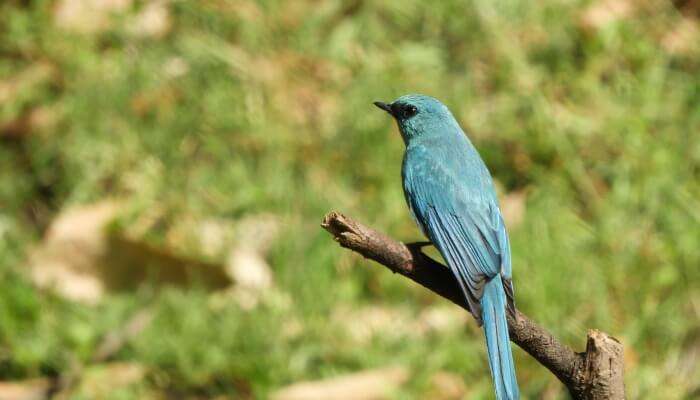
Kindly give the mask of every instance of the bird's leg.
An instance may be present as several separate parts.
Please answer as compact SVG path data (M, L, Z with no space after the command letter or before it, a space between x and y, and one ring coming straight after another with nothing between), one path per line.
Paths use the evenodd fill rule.
M433 242L427 241L420 241L416 242L406 243L405 245L409 250L414 257L423 261L423 265L433 264L438 266L440 263L427 254L422 250L425 247L430 246L434 246Z
M413 242L404 244L410 249L409 250L422 252L422 248L428 246L432 246L433 244L432 242L428 241L420 241L416 242Z

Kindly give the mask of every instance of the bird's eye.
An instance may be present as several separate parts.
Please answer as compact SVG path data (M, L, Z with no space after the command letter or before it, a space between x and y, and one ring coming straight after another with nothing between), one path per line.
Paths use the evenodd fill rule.
M407 105L404 109L404 118L409 118L417 114L418 110L416 106L412 105Z

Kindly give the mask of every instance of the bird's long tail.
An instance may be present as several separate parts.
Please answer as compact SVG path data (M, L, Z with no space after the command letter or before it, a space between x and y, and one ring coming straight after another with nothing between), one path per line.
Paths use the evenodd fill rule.
M486 339L490 368L495 387L496 396L497 400L513 400L519 398L519 393L511 350L506 315L506 298L500 274L486 283L481 301L483 325Z

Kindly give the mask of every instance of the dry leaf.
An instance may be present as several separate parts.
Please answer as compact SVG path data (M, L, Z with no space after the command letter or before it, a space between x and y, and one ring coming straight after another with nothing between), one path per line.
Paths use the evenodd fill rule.
M272 273L270 268L265 260L260 253L249 248L240 246L235 248L230 253L226 265L226 272L236 285L234 290L235 297L242 308L247 309L251 309L255 307L268 290L272 287L273 283Z
M110 28L112 23L112 16L126 11L132 7L133 0L59 0L54 9L54 23L59 27L66 30L81 33L96 33Z
M95 275L95 264L106 252L105 226L116 217L117 209L116 203L107 201L96 204L72 208L62 213L53 221L48 230L43 245L30 256L31 275L34 282L41 288L52 288L65 297L73 300L91 303L96 303L101 297L104 291L104 286L101 280Z
M31 109L15 118L5 122L0 122L0 138L22 138L33 132L46 132L55 126L59 119L59 114L55 107L40 106Z
M389 398L392 391L397 390L409 377L408 371L402 367L391 367L382 369L370 370L336 377L323 380L296 383L273 393L270 398L274 400L325 400L329 399L340 400L376 400Z
M196 236L199 242L198 245L200 251L207 257L215 257L221 254L226 247L227 241L231 235L230 233L229 224L222 220L212 219L208 219L201 222L196 225Z
M507 229L515 229L523 222L526 209L527 190L518 190L520 191L511 192L501 197L500 202L500 209L506 225Z
M672 0L672 2L677 9L687 16L691 16L700 17L700 0Z
M454 373L442 371L438 371L430 377L429 390L428 395L425 397L436 400L454 400L463 398L467 391L467 389L462 377Z
M683 18L681 23L675 25L673 29L666 33L662 40L662 46L670 53L676 55L689 55L698 50L700 46L700 29L696 20L689 18Z
M160 38L164 36L170 31L172 24L170 13L167 4L166 0L152 1L147 3L139 13L132 17L128 24L127 29L131 34L141 37L149 37Z
M223 3L227 6L232 7L232 13L237 17L249 21L257 21L265 15L260 6L254 1L235 1L237 2Z
M38 62L29 66L10 78L0 81L0 105L12 100L23 93L30 92L39 86L49 83L56 75L56 70L51 64L44 62Z
M361 343L367 343L375 336L380 335L398 337L416 334L419 327L416 322L407 311L407 310L393 307L377 306L375 305L352 309L342 306L334 310L331 317L331 322L340 327L340 330L346 333L353 341Z
M119 207L115 202L107 201L98 203L71 208L61 213L53 222L47 231L45 241L50 244L54 244L69 245L79 243L91 248L104 245L100 239L104 237L104 229L106 224L113 220Z
M106 226L116 218L118 209L117 202L105 202L73 208L60 214L50 226L43 244L33 252L30 258L31 276L37 286L54 290L66 298L91 304L98 303L106 289L120 290L133 288L146 281L154 283L187 286L194 282L212 289L228 288L232 281L225 272L223 265L191 259L178 254L170 249L156 247L142 241L128 237L121 232L105 233Z
M452 331L462 329L470 318L470 314L463 309L449 305L434 305L426 308L420 313L417 320L419 325L417 332L423 333Z
M273 285L273 274L271 269L264 257L274 239L279 234L279 223L278 218L270 214L261 214L247 217L239 221L236 225L236 235L239 239L239 243L229 252L226 263L226 271L229 277L235 282L234 297L243 309L253 309L265 295L269 292Z
M342 306L333 311L330 322L337 326L353 340L359 343L367 343L376 336L399 338L407 336L414 337L438 332L440 333L463 328L470 318L467 312L457 307L436 305L428 307L421 311L417 317L406 308L379 306L375 305L352 309Z
M177 78L182 76L188 73L190 68L188 63L184 59L180 57L172 57L167 60L163 66L163 70L166 76L170 78Z
M0 382L0 400L43 400L49 398L49 394L52 388L52 384L49 379L43 378L20 381L8 382Z
M258 290L264 290L272 287L272 274L270 268L264 259L256 252L246 248L240 247L232 249L227 264L227 271L237 285L248 288Z
M278 235L280 230L280 222L278 217L272 214L255 214L241 219L236 224L236 232L241 244L258 252L263 253L267 252L270 246Z
M634 12L633 3L629 0L600 0L589 5L581 14L579 20L581 26L586 29L597 30L609 24L629 17Z

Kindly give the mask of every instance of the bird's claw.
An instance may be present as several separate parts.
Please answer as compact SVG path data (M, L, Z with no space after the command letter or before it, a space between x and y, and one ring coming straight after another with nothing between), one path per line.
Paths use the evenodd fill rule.
M417 242L413 242L404 244L411 250L416 250L421 251L423 247L430 246L434 245L433 244L433 243L429 241L421 241Z

